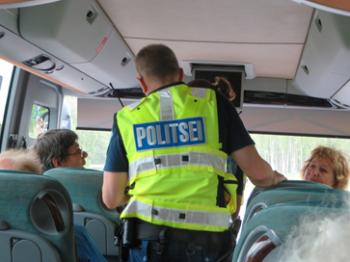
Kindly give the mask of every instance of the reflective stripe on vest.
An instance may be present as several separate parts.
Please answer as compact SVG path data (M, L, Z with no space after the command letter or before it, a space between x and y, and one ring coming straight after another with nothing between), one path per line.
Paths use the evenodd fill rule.
M155 224L184 229L205 231L220 232L227 230L229 224L230 210L226 207L217 206L219 189L218 185L219 175L224 181L232 179L226 172L226 162L227 154L221 150L222 145L219 140L219 130L216 94L214 90L203 88L190 88L182 83L150 94L139 102L138 106L133 108L126 106L116 115L120 134L124 144L129 164L129 185L134 185L129 188L130 199L129 203L122 213L120 218L137 218ZM235 205L236 184L230 184L230 189L225 185Z
M173 102L172 97L169 90L161 90L160 92L159 90L160 100L160 120L164 121L169 120L173 120L174 118ZM205 96L207 89L203 88L193 88L191 92L193 96L201 97L201 98Z
M129 179L132 179L136 174L154 169L158 169L178 167L188 165L193 165L211 167L215 169L223 172L227 172L227 162L225 158L214 155L209 153L201 152L187 152L189 153L177 154L171 154L163 155L151 156L140 158L130 163L129 168Z
M192 95L197 97L201 97L201 98L205 96L206 92L209 89L205 88L195 87L191 89L191 91Z
M173 102L172 97L169 91L170 90L164 90L159 92L160 98L160 120L166 121L167 120L173 120L174 118L173 106Z
M167 222L181 224L191 224L214 227L221 227L226 230L229 226L230 216L228 213L220 212L197 211L191 210L185 210L170 208L159 207L155 207L151 205L137 200L133 200L127 205L123 211L123 213L135 213L139 214L147 219L155 219Z

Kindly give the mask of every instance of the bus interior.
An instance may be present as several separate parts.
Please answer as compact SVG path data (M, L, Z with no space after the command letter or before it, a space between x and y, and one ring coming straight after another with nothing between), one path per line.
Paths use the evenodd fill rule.
M235 86L238 97L234 104L247 130L252 133L258 149L260 141L255 135L283 136L339 139L338 144L350 153L348 138L350 133L350 4L346 1L308 0L267 0L171 1L151 0L147 1L99 0L44 0L14 1L0 1L0 88L1 152L11 148L31 147L39 134L49 129L66 128L77 130L81 140L91 144L89 148L89 168L102 172L114 114L124 106L139 100L144 96L136 78L134 57L141 48L151 43L162 43L174 50L184 71L185 83L197 78L210 78L220 75L225 76ZM279 261L274 255L261 257L256 260L249 260L250 248L262 235L261 230L253 237L249 233L255 229L243 223L243 237L249 239L244 243L239 244L232 261ZM116 261L118 254L113 251L111 241L107 244L98 244L110 261ZM267 232L275 246L279 244L278 233ZM305 160L307 154L301 153L291 143L290 148L301 159ZM266 161L288 166L271 155ZM49 261L65 261L58 255ZM117 214L106 212L102 215L110 218ZM97 233L98 227L91 226L91 232ZM314 190L305 185L304 191ZM81 223L87 222L80 215ZM298 179L298 174L294 175L291 179ZM4 261L15 261L7 257ZM113 226L106 231L114 231ZM107 222L104 227L111 227Z

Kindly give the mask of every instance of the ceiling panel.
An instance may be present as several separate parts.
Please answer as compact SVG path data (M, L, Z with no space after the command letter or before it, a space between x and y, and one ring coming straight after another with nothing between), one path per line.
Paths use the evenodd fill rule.
M132 1L118 0L98 0L133 51L137 53L141 47L148 43L165 43L172 47L180 59L189 60L202 60L251 63L255 65L256 75L261 76L290 78L294 76L309 26L312 13L312 9L289 0L194 0L190 1L180 0L175 1L167 0L136 0Z
M161 41L163 43L167 45L175 51L179 60L192 61L198 61L218 63L222 62L227 63L231 62L232 63L243 64L250 63L254 64L254 69L257 76L262 77L273 77L291 79L294 75L298 62L298 58L302 49L302 44L297 45L259 44L227 44L217 43L185 42ZM157 43L160 41L133 39L126 39L132 50L139 50L144 46L153 43Z

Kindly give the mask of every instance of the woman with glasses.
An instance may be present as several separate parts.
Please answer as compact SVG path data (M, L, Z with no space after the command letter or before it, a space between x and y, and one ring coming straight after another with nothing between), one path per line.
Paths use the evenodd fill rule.
M37 140L34 146L34 149L37 153L43 165L43 171L53 168L58 167L83 167L86 163L85 159L89 155L79 147L78 140L78 135L74 131L67 129L52 129L40 135Z

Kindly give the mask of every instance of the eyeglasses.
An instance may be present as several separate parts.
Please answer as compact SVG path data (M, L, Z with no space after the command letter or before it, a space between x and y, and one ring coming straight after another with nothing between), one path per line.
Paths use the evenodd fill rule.
M86 158L88 156L87 152L83 150L80 148L79 148L75 151L77 152L67 154L67 156L80 155L81 158Z

